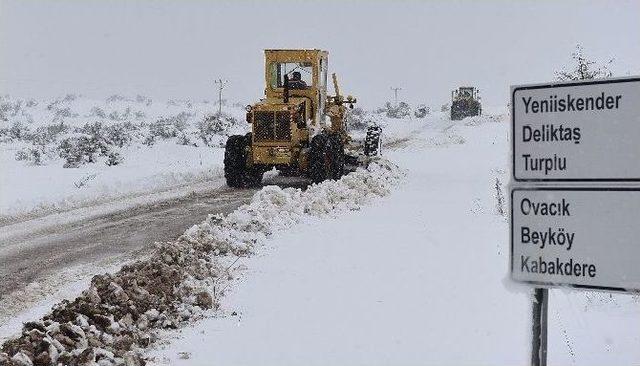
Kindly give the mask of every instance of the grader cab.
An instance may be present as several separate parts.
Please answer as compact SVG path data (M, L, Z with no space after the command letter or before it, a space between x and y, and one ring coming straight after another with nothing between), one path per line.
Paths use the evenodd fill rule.
M252 125L251 134L230 136L225 147L224 171L227 184L232 187L245 187L259 184L264 172L275 168L285 175L305 175L316 183L328 179L337 179L344 173L345 161L350 157L345 155L345 146L350 140L345 127L346 106L353 108L356 99L350 96L345 98L340 93L336 75L332 75L335 95L327 95L328 71L328 52L320 50L273 50L265 50L265 97L255 104L246 106L246 121Z
M466 117L480 115L482 110L480 101L479 90L473 87L461 87L457 90L452 91L451 118L453 120L460 120Z

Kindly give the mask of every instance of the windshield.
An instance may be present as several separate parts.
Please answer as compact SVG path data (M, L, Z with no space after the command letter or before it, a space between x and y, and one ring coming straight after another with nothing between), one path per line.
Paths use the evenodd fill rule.
M469 98L472 97L473 93L473 89L471 88L461 88L460 91L460 96L463 97Z
M286 74L289 79L289 87L292 89L305 89L313 85L313 68L311 62L300 63L294 62L292 63L273 63L271 67L271 72L270 77L272 89L281 88L284 86L284 78Z

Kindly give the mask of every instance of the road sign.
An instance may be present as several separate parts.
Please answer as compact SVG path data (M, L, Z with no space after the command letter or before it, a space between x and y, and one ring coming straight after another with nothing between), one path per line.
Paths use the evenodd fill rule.
M565 285L606 290L640 290L640 209L640 188L513 188L511 194L511 275L514 280L544 286Z
M513 178L516 182L609 181L640 181L640 77L599 80L595 81L517 86L511 87L512 103L512 148Z

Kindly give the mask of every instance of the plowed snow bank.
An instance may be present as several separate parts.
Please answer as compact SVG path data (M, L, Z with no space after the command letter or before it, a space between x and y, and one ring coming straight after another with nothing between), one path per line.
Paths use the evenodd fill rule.
M391 188L403 178L405 172L386 160L379 160L336 181L330 181L311 186L306 190L268 186L256 193L251 202L227 216L211 215L204 222L189 229L176 242L158 243L150 258L125 266L118 273L95 276L89 288L73 301L63 301L41 320L25 323L21 336L4 343L0 355L0 365L44 365L61 363L68 365L98 364L103 365L134 365L143 363L139 351L154 341L154 329L178 327L185 322L203 316L203 310L217 307L217 300L208 293L215 283L227 280L227 272L218 256L229 254L252 255L263 239L278 231L284 230L309 218L333 216L345 211L356 210L376 198L389 194Z

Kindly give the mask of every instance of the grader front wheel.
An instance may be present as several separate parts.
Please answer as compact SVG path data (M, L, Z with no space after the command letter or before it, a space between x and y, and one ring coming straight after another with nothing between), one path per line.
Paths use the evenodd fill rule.
M251 133L244 136L240 135L230 136L227 141L225 149L224 164L224 175L228 186L236 188L243 188L256 186L260 184L263 175L263 171L257 168L247 166L247 156L251 142Z

